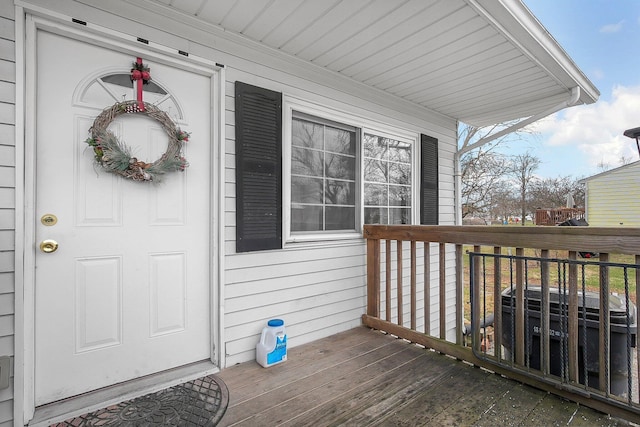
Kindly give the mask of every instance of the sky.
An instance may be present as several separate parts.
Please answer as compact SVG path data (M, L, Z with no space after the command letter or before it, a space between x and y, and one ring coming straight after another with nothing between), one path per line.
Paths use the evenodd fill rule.
M623 156L630 161L640 160L635 140L622 135L626 129L640 127L640 0L523 0L525 4L546 28L600 92L600 98L595 104L572 107L538 122L534 126L537 134L524 142L509 144L509 152L523 153L527 151L540 159L541 164L536 173L540 178L553 178L561 176L580 178L591 176L604 171L598 164L605 164L612 168L619 167Z

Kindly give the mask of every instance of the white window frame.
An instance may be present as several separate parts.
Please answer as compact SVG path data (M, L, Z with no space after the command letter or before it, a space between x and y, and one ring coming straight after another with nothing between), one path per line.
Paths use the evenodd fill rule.
M362 141L365 133L372 134L408 143L412 145L411 186L411 223L416 224L419 217L418 209L419 205L419 162L420 154L419 133L362 117L358 115L320 105L297 98L284 95L283 100L283 156L282 169L283 225L283 240L286 244L302 242L314 242L361 239L364 216L364 182L362 168L364 152ZM291 234L291 180L292 124L294 111L327 120L358 128L360 134L356 154L357 165L356 176L357 189L356 193L356 219L355 230L334 232L330 231L308 232L309 233L298 232Z

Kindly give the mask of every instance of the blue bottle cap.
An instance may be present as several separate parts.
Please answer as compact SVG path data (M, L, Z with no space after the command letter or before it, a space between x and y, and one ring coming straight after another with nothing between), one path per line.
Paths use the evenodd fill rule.
M284 321L280 319L272 319L268 321L268 326L273 327L277 327L282 326L284 325Z

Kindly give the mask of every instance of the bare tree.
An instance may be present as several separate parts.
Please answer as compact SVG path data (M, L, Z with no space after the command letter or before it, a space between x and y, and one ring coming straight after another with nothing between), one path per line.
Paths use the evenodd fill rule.
M565 206L567 195L571 194L573 196L575 205L583 208L585 195L584 190L584 185L579 183L579 179L575 179L570 176L564 176L566 177L548 178L533 181L530 186L528 201L531 209L542 208L556 208Z
M464 150L472 146L475 142L496 132L509 127L519 122L515 120L496 124L489 126L479 127L461 123L458 128L458 150ZM489 152L497 146L509 142L523 141L527 138L538 134L527 127L526 126L496 139L485 146L485 152Z
M525 224L525 219L527 212L527 192L532 182L537 178L534 174L540 164L540 159L527 152L523 154L513 156L509 162L509 166L507 170L508 174L514 178L518 189L521 217L523 227Z
M603 172L607 171L611 169L611 167L610 163L606 162L603 160L602 160L596 165L598 170L600 173Z
M461 195L463 218L467 216L475 216L485 214L490 210L492 201L491 195L498 190L502 182L506 160L505 156L483 151L479 149L465 156L461 160L461 180L462 184Z
M630 156L621 155L620 159L619 160L619 164L622 166L629 164L633 162L633 158Z
M501 183L490 196L490 200L491 204L490 211L492 218L502 218L504 222L510 217L515 216L519 207L518 201L513 188L505 179Z
M462 216L480 216L489 214L494 211L495 194L504 194L503 188L507 163L507 156L496 152L496 147L500 146L504 147L506 143L525 139L525 136L535 135L535 132L530 131L525 127L495 140L485 145L468 151L460 157ZM515 121L483 127L478 127L464 124L460 124L458 131L458 150L466 150L479 140L500 130L513 125Z

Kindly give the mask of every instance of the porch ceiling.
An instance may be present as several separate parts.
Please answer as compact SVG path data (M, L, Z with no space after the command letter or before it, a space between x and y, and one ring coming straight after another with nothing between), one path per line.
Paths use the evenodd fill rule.
M573 86L581 88L578 104L595 102L600 93L547 31L519 0L277 0L149 0L219 27L227 36L259 43L281 54L307 62L376 89L470 124L485 125L539 114L569 99Z

